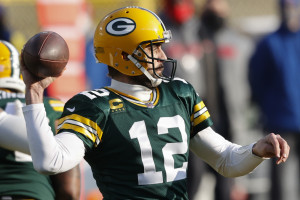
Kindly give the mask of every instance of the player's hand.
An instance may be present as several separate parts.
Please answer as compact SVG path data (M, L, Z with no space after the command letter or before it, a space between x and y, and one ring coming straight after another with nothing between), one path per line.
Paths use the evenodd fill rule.
M279 164L286 161L289 155L290 148L286 141L279 135L277 134L271 133L266 136L258 141L257 142L253 147L252 152L256 155L260 157L268 158L277 157L278 159L276 163Z

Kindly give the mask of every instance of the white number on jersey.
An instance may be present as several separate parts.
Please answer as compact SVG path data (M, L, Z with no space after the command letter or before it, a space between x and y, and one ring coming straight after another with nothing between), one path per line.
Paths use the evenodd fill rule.
M170 182L186 178L187 162L184 162L182 167L178 168L174 168L174 163L173 154L183 154L187 153L188 149L187 140L187 134L185 130L185 125L184 121L182 117L178 115L171 117L163 117L158 121L157 128L158 134L168 134L168 128L179 128L182 138L182 142L172 143L168 143L162 148L162 152L164 157L164 167L166 174L166 181ZM144 121L134 122L129 132L132 139L137 139L139 143L141 151L141 159L144 166L144 173L138 174L138 179L139 185L155 184L159 183L163 183L163 175L162 171L156 171L156 169L152 153L152 149L147 132L146 126Z

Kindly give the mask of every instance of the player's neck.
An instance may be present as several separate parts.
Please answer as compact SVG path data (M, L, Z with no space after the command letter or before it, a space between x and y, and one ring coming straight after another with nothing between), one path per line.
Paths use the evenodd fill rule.
M117 90L121 92L135 97L143 101L147 101L151 98L150 97L152 90L144 86L140 85L129 84L127 83L122 82L112 79L110 88Z

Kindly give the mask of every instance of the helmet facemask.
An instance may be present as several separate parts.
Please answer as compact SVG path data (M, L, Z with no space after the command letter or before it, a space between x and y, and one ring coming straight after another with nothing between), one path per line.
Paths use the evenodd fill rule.
M177 61L171 58L163 59L155 57L154 54L153 46L158 43L168 43L171 38L171 32L169 31L165 31L164 34L164 38L162 39L149 40L141 42L133 53L132 55L128 55L128 59L132 61L143 73L151 82L152 86L155 87L159 85L162 81L162 80L166 80L169 81L173 79L175 74L177 65ZM164 68L163 75L160 75L156 72L155 67L155 61L162 61L163 63ZM150 54L145 51L145 50L146 45L150 47ZM154 71L153 72L154 76L150 75L150 74L147 70L150 68ZM149 67L149 63L150 65L151 67Z

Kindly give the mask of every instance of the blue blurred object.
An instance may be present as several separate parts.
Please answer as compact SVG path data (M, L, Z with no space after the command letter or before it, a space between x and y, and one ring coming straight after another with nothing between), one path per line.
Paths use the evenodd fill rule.
M5 9L1 4L0 7L0 38L1 40L10 41L10 32L6 26L5 23Z
M300 2L300 0L279 0L280 5L283 6L283 5L288 3L289 4L293 5L298 6Z
M95 58L94 53L93 38L89 40L88 39L86 46L86 54L85 61L86 73L88 84L91 87L88 89L95 89L100 88L105 86L109 86L111 82L111 78L107 76L108 72L107 65L102 63L97 63Z

